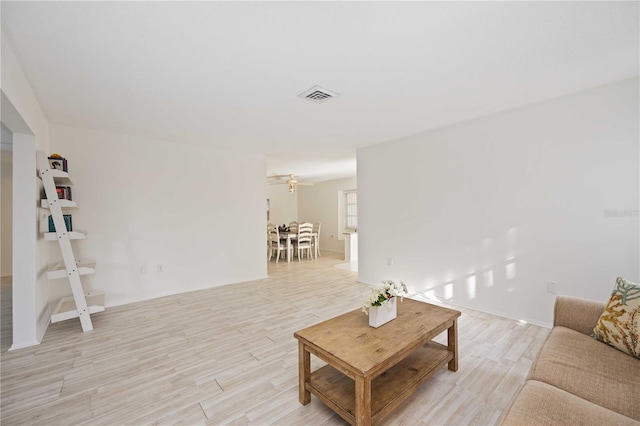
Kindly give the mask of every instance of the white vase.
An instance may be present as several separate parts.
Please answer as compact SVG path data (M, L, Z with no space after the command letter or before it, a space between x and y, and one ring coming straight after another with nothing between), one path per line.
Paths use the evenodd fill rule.
M377 328L386 323L396 318L397 316L397 305L396 301L397 297L393 297L381 305L383 306L373 306L369 307L369 325L372 327Z

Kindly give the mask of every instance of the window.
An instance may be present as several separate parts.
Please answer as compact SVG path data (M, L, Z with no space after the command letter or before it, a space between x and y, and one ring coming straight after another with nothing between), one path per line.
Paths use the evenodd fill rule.
M356 190L351 190L347 191L344 191L344 204L345 230L355 231L357 228L357 194Z

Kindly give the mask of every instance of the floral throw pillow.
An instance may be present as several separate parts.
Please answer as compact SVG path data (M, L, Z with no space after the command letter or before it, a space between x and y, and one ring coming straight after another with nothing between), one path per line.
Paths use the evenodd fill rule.
M592 337L600 341L608 344L635 357L640 359L640 285L633 283L622 278L618 277L613 291L603 313L593 331Z

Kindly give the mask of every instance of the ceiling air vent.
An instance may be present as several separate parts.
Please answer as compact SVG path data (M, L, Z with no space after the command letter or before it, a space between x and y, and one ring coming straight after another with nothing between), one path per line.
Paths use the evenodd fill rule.
M323 103L335 97L340 95L337 93L316 85L297 96L301 98L317 103Z

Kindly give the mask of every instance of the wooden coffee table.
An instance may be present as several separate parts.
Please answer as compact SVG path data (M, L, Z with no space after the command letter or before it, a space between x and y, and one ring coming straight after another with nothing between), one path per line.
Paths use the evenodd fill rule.
M405 298L403 302L398 304L398 317L376 329L369 326L367 316L359 309L334 318L296 332L294 336L299 342L299 399L303 406L311 402L311 392L349 423L353 425L369 425L382 419L409 397L415 390L439 369L448 363L448 369L455 372L458 368L457 339L457 318L462 314L458 311ZM310 353L329 364L311 373ZM448 329L448 347L430 340Z

